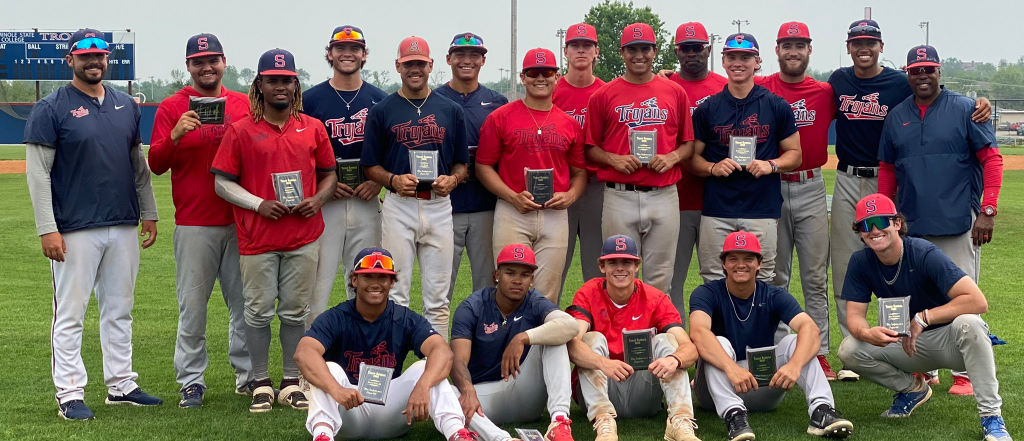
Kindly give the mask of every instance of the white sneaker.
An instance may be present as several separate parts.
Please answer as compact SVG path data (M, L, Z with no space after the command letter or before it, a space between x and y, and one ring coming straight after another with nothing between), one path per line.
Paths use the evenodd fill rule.
M844 369L838 370L837 376L838 380L843 381L854 382L859 380L860 376L852 370Z

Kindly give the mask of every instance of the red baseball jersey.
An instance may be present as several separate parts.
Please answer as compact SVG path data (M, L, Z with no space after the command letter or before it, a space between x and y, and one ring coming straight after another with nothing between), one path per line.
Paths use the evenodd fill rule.
M820 82L807 75L801 83L785 83L776 72L775 74L765 77L755 77L755 82L784 99L792 108L800 137L802 156L801 165L793 171L809 170L823 166L827 162L828 135L829 127L836 114L836 106L833 100L833 90L831 85L825 82Z
M282 129L262 119L255 123L252 118L245 118L233 124L227 129L211 168L212 172L235 180L245 189L256 196L268 200L276 199L272 173L300 171L304 198L316 194L317 172L334 171L335 160L330 142L323 124L311 116L301 115L301 122L290 117ZM321 212L308 219L298 213L288 214L275 221L263 217L255 211L235 206L233 210L237 231L240 255L252 255L275 251L288 251L297 249L318 239L324 229Z
M481 164L495 166L502 181L518 194L526 189L524 170L553 168L553 186L555 193L568 191L570 184L570 166L584 169L582 130L577 122L556 106L547 111L530 110L521 99L501 107L488 115L481 129L476 161Z
M576 87L569 83L564 76L559 78L552 96L552 100L555 106L562 110L577 121L582 129L585 124L589 101L592 95L606 83L599 78L594 77L594 81L591 85L581 88ZM585 161L589 175L596 175L598 167L591 161Z
M636 280L636 289L625 306L613 304L605 287L605 277L597 277L583 284L575 295L571 306L567 307L567 312L576 319L588 321L591 325L589 331L599 332L606 337L610 354L612 359L623 360L623 352L622 331L655 328L657 332L662 333L673 327L682 327L682 321L678 312L667 295L656 288Z
M687 94L689 101L689 111L691 116L698 105L708 97L722 91L726 86L728 82L727 78L710 71L705 78L699 81L686 81L677 73L670 74L669 79L681 86ZM703 206L703 189L704 179L693 174L681 167L681 178L677 185L677 191L680 211L701 210Z
M597 146L610 153L622 155L630 155L630 132L635 131L657 131L657 154L666 154L675 150L678 145L694 139L690 112L686 111L688 104L687 94L681 87L671 81L658 77L645 84L631 84L620 77L613 80L594 93L588 105L588 116L585 123L586 144ZM681 174L678 166L660 175L646 166L627 175L607 166L601 166L597 174L599 181L662 187L675 184L679 181Z
M216 195L214 188L214 176L209 171L226 130L230 124L249 117L249 101L247 95L222 88L221 97L226 99L224 124L206 124L187 134L175 145L170 138L170 133L183 113L188 112L190 98L202 96L189 85L161 102L155 116L148 162L152 171L159 175L171 170L172 198L175 208L175 225L198 226L220 226L233 224L231 204Z

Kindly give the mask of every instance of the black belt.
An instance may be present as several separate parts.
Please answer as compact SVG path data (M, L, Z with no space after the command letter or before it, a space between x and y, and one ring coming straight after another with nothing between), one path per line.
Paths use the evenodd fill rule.
M853 176L864 177L877 177L879 174L878 167L859 167L847 165L848 164L839 163L837 170L848 174Z
M644 186L629 184L619 184L611 182L607 182L606 185L608 188L615 189L620 189L624 191L634 191L647 192L659 189L663 187Z

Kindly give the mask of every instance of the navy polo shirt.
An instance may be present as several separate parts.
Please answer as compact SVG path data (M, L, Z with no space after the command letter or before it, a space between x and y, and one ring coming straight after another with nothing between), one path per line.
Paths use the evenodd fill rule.
M436 333L432 326L420 315L403 306L395 304L392 300L388 300L385 311L372 322L366 321L356 310L356 300L352 299L335 306L317 317L305 335L314 338L322 344L326 350L324 356L325 361L338 363L345 371L351 384L357 384L360 363L377 366L394 368L392 379L401 375L406 357L411 350L418 358L424 358L421 348L425 340Z
M937 247L927 240L910 237L903 237L903 248L902 265L884 265L872 249L864 248L854 253L851 257L841 295L843 300L869 304L872 292L878 298L904 297L911 296L910 309L911 316L924 310L941 306L949 302L948 291L966 274ZM948 324L931 325L928 330L948 325ZM891 286L885 280L897 279Z
M878 152L878 160L894 164L898 185L897 203L899 211L907 217L909 235L918 237L960 235L973 227L972 214L980 212L980 199L983 191L982 170L976 154L981 148L997 146L993 124L988 122L978 123L971 120L976 101L944 88L922 117L913 95L895 107L886 120Z
M520 306L511 314L507 316L502 315L495 301L497 289L493 287L487 287L475 292L461 302L455 312L451 334L452 339L467 339L472 341L471 357L468 363L468 368L474 384L501 380L501 359L512 338L518 334L541 325L548 314L559 309L556 305L534 289L530 289ZM522 354L521 363L526 357L531 347L527 346Z
M788 324L802 311L797 301L786 290L756 280L755 294L747 299L741 299L731 295L726 288L726 279L719 279L697 287L690 296L690 311L705 311L711 318L713 335L725 337L731 342L738 361L746 359L746 348L760 348L774 345L774 333L780 322Z
M467 142L469 146L478 146L480 129L488 115L499 107L509 102L506 97L481 85L471 93L464 95L456 91L446 83L433 91L446 97L462 107L465 113L467 125ZM479 180L467 182L456 187L451 194L451 200L453 213L469 213L493 210L497 199Z
M753 136L757 138L755 157L759 160L778 159L780 152L780 142L798 132L791 106L783 99L771 93L762 86L755 85L746 98L740 99L734 98L727 88L709 97L697 107L692 116L695 138L706 144L702 154L705 160L714 163L729 157L730 136ZM782 196L780 174L771 174L757 178L745 171L736 171L727 177L709 177L704 180L704 204L702 214L710 217L756 219L781 217Z
M24 142L50 147L56 151L54 163L50 172L53 210L58 231L64 233L91 228L119 225L137 225L140 217L139 201L135 186L131 152L140 142L140 109L131 96L106 86L103 103L69 84L55 91L34 106L25 127Z
M327 80L302 93L303 113L319 120L324 124L336 158L345 159L357 159L361 157L366 119L370 108L385 98L387 94L372 84L364 81L357 91L341 91L334 88Z
M840 166L878 167L877 152L886 116L900 103L912 94L906 74L884 66L881 73L872 78L862 79L855 76L853 67L844 67L834 71L827 82L832 85L837 108L836 135L836 152Z
M415 106L395 92L370 109L367 119L364 141L360 164L366 167L381 166L389 172L398 175L411 173L409 161L409 150L426 150L439 151L438 170L439 175L450 175L455 163L469 163L466 121L464 111L457 104L440 94L432 93L425 99L415 99L410 101L421 107L419 115Z

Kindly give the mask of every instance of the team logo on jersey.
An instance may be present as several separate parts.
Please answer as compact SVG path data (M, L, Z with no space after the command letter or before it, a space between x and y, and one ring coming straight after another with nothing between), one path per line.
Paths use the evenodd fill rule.
M359 364L364 363L370 365L393 368L397 365L397 359L387 350L388 344L384 341L375 346L371 351L369 357L362 357L363 352L345 351L343 357L347 360L345 370L354 373L358 380Z
M446 128L437 125L435 115L431 114L417 120L418 125L412 125L412 121L410 121L393 126L391 130L395 136L395 142L404 146L410 149L420 146L430 144L442 144L446 133Z
M493 333L497 331L498 327L497 323L494 323L490 324L484 324L484 333L488 335Z
M708 95L696 101L692 107L690 107L690 112L691 116L693 115L697 107L704 102L709 99L712 95Z
M233 121L230 114L225 113L224 118L224 122L221 124L204 124L199 127L198 131L202 140L212 140L218 144L221 140L228 126L230 126Z
M566 114L570 116L574 119L580 124L581 128L584 126L586 116L587 108L582 108L578 113L574 110L566 111Z
M890 106L879 104L879 92L863 95L858 101L857 95L839 95L839 112L843 113L848 120L884 120Z
M751 136L756 137L758 143L766 142L771 132L771 125L760 125L758 119L758 114L754 113L748 117L741 123L740 127L734 127L732 124L724 126L716 126L712 129L719 135L719 143L723 145L728 145L731 136Z
M816 110L808 110L806 104L806 99L801 99L790 104L794 115L796 127L801 127L813 125L815 121Z
M545 151L564 151L568 149L568 138L557 131L556 125L552 123L544 126L540 128L540 134L538 134L536 128L522 128L513 130L514 142L517 147L525 150L531 153L537 153Z
M656 96L643 101L637 107L632 103L628 105L617 106L614 110L618 113L620 123L626 123L628 127L635 129L639 127L651 125L664 125L668 118L668 109L662 109L658 106Z
M337 140L343 145L350 145L364 140L364 125L368 111L367 107L363 109L347 118L343 117L324 120L324 123L330 137Z
M85 116L89 115L89 110L84 108L85 107L81 106L78 108L70 111L71 114L77 118L81 118Z

